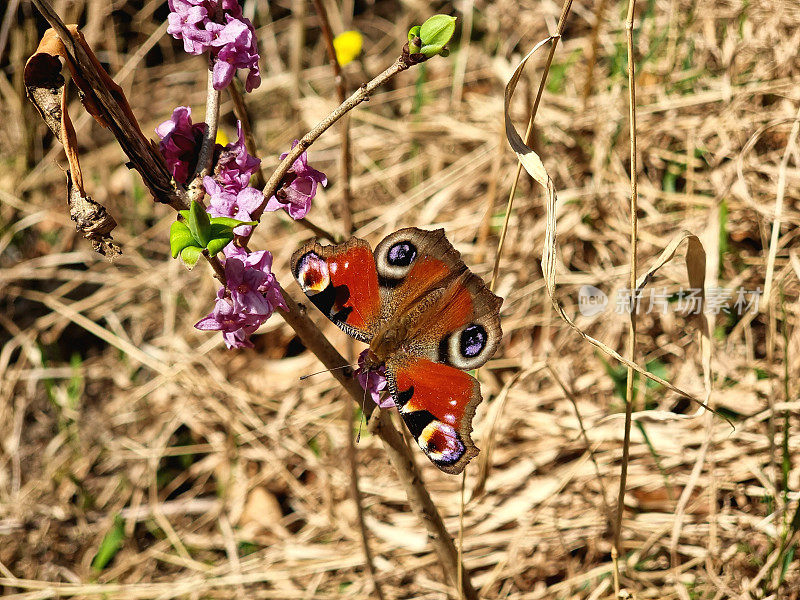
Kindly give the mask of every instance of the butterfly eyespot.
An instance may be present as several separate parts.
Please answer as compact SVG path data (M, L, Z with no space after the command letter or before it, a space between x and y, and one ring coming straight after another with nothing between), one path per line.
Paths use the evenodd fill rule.
M393 235L393 238L384 240L375 251L376 266L381 287L390 289L400 285L413 267L419 257L419 252L417 246L407 238Z
M496 340L491 339L486 327L481 322L472 322L453 332L441 338L437 350L437 361L465 370L477 368L486 362L496 346Z
M295 276L303 291L307 293L317 293L326 289L330 283L330 275L327 263L320 256L313 252L308 252L298 261Z
M425 451L429 458L437 464L443 464L448 465L457 462L465 452L465 448L457 432L454 427L441 421L434 420L426 426L420 435L417 441L422 450Z
M486 346L487 340L487 333L484 327L478 324L470 324L460 333L459 349L462 356L468 358L473 358L479 355Z
M399 267L407 267L414 261L417 255L417 249L413 244L407 241L401 241L390 247L387 254L387 261L389 265Z

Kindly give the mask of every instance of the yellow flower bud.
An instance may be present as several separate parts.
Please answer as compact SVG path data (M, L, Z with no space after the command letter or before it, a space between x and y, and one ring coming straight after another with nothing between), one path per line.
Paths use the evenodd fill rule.
M362 49L363 41L362 35L357 31L346 31L334 37L333 42L337 60L342 67L349 63L359 55Z

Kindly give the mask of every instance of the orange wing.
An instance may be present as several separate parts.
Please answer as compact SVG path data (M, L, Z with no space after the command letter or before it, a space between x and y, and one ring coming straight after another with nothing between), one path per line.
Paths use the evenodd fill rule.
M368 343L374 335L381 312L381 299L375 262L371 248L366 241L352 237L347 243L331 246L323 246L315 242L309 242L294 253L291 262L292 272L306 295L328 318L352 337Z
M458 474L479 451L471 439L472 421L477 405L482 400L478 380L457 368L401 353L388 360L386 372L389 387L396 405L408 428L422 450L439 469L450 474Z

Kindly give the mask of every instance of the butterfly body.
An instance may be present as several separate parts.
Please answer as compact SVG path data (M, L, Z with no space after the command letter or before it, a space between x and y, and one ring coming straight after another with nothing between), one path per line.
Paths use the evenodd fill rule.
M478 381L463 371L478 368L491 357L502 338L498 312L503 300L491 293L480 278L469 271L441 230L431 231L407 228L389 235L372 251L366 241L354 238L343 244L327 247L311 241L295 252L292 258L292 271L305 294L326 316L352 337L369 344L364 367L375 370L385 367L389 390L404 421L421 448L437 467L448 473L459 473L478 450L470 438L472 417L481 398Z

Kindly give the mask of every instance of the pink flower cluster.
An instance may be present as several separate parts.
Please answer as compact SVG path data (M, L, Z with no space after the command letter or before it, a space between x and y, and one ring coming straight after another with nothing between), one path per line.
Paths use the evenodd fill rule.
M282 182L282 186L277 191L275 195L270 198L265 208L266 211L274 211L282 208L286 210L292 219L296 220L304 218L310 210L312 200L316 194L318 183L324 187L328 184L325 174L309 166L307 160L307 155L304 151L295 161ZM280 154L280 160L284 160L289 153ZM298 140L293 140L292 149L298 144Z
M227 348L254 347L249 338L272 314L276 308L287 308L274 275L271 271L272 255L267 251L260 251L249 253L231 243L224 250L225 258L224 265L226 285L218 290L214 310L195 325L196 329L221 331Z
M250 221L253 213L262 203L263 195L259 190L249 186L250 177L260 166L260 159L249 155L246 149L241 123L237 123L238 140L222 148L214 170L214 177L206 176L203 181L204 189L210 196L208 211L211 216L231 217L241 221ZM238 235L248 235L253 227L249 226L239 226L233 231Z
M249 69L245 88L249 92L259 86L261 81L255 29L249 19L243 16L241 8L237 0L169 0L168 32L177 39L183 40L185 52L196 55L209 51L213 59L212 81L215 89L220 90L229 85L237 69L244 68Z
M204 188L210 197L208 212L213 216L232 217L242 221L250 221L253 213L264 200L261 192L249 186L250 178L260 166L261 160L247 153L241 124L237 123L238 140L224 147L217 145L215 154L217 158L213 176L206 176L203 181ZM192 124L190 107L177 107L169 120L163 122L155 129L161 140L159 146L169 169L176 181L181 184L185 183L196 162L196 156L206 129L206 123ZM309 211L319 185L326 186L328 181L325 174L308 165L307 153L303 152L296 160L283 179L281 187L267 202L265 211L284 209L295 220L304 218ZM250 226L240 226L234 231L238 235L247 235L250 231ZM284 153L279 156L282 161L288 154ZM292 149L298 144L295 139Z

